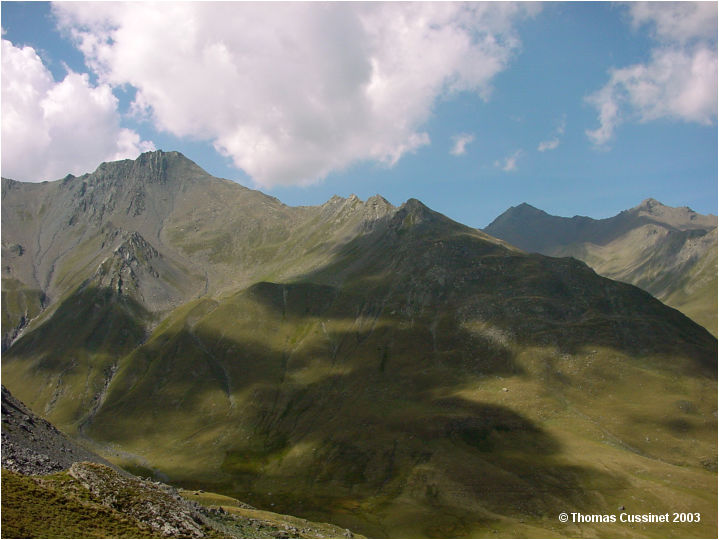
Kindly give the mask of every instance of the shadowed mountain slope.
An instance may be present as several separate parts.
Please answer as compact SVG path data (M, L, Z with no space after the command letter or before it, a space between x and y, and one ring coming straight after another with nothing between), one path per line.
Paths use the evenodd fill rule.
M107 164L84 180L100 191L140 167L143 171L127 182L145 193L143 212L162 206L151 198L162 195L173 204L136 222L122 217L140 207L118 191L123 204L106 204L112 222L86 223L84 240L58 258L56 268L71 264L79 272L66 279L39 271L44 263L11 262L6 275L46 294L43 311L22 328L3 355L3 381L21 398L67 430L90 438L102 455L135 471L164 477L188 488L216 491L267 508L341 525L371 536L466 537L489 536L713 536L716 532L716 339L696 323L636 287L601 277L579 260L524 253L484 233L455 222L412 199L397 209L382 199L333 198L322 206L290 208L265 195L199 173L176 153L152 153L131 162ZM560 524L558 512L613 513L620 505L641 512L701 511L703 522L634 529L630 525ZM150 195L154 172L164 159L168 192ZM32 239L6 235L3 220L3 246L34 245ZM9 197L16 220L22 215L21 195ZM36 281L23 276L21 263L46 276ZM154 294L175 299L176 307L147 300ZM193 171L195 182L169 172ZM70 238L67 224L56 238ZM29 188L5 182L18 193ZM63 215L74 215L72 203Z
M610 218L598 220L581 216L567 218L550 215L525 203L509 209L492 222L484 231L526 251L555 256L572 256L585 262L601 275L639 286L669 305L680 310L717 335L717 216L698 214L687 207L679 208L667 207L652 199L647 199L638 206Z
M355 537L351 532L328 524L318 524L292 517L259 511L234 499L205 493L200 499L216 506L208 508L196 503L190 492L181 494L171 486L134 477L69 439L51 424L37 416L2 386L2 537L19 538L47 537L102 538L159 538L246 537L250 538ZM218 500L225 508L217 506Z

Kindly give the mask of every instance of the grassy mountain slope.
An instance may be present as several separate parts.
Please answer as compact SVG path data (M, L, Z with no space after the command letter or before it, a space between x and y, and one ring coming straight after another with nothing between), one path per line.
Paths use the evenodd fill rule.
M687 208L671 208L649 198L638 206L610 218L598 220L580 216L569 218L554 216L525 204L510 208L490 224L484 231L524 250L554 256L573 256L585 262L601 275L639 286L669 305L678 309L717 335L717 217L700 215Z
M38 417L2 386L2 535L6 538L155 538L240 537L257 538L354 537L350 531L327 524L312 523L301 519L258 510L236 500L209 493L180 493L170 486L134 477L68 438L50 423Z
M196 189L182 180L167 214L158 213L156 233L112 217L126 243L105 273L87 272L78 285L55 294L65 300L49 304L3 355L3 381L21 398L69 430L83 432L104 456L133 470L165 477L186 487L219 492L271 510L334 523L371 536L653 536L712 536L716 534L716 339L692 321L636 287L601 277L580 261L525 254L477 230L460 225L412 200L396 209L381 199L334 198L321 207L289 208L271 198L219 180L198 181ZM702 512L701 524L632 525L560 524L558 512L613 513L622 505L632 513L684 511ZM159 257L204 278L204 286L166 310L147 302L151 284L167 275L153 261ZM130 172L143 160L147 169L157 159L146 155L136 162L119 162ZM22 242L4 234L6 245Z
M601 279L578 261L549 259L512 252L411 202L401 209L383 232L350 243L338 254L336 264L289 284L261 283L216 303L204 302L161 328L126 360L90 432L94 438L128 446L180 482L226 492L255 503L317 519L329 519L372 536L485 536L495 530L514 535L567 534L556 526L556 508L613 510L624 500L640 498L639 508L663 508L679 499L673 488L661 488L648 498L647 485L666 474L679 474L693 486L689 499L712 514L703 497L716 476L704 468L713 466L715 363L713 337L636 288ZM678 403L691 402L692 417L682 412ZM626 472L646 468L648 479ZM628 534L621 526L601 534ZM704 532L716 526L710 517ZM613 465L596 467L596 459Z

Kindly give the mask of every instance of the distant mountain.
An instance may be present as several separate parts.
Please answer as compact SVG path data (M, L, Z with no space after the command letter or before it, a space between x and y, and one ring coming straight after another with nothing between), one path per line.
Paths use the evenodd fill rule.
M650 533L661 537L716 534L716 442L717 340L703 328L636 287L601 277L579 260L524 253L480 231L455 222L413 199L396 208L381 198L334 197L322 206L293 208L263 194L210 176L178 152L151 152L136 159L104 164L91 174L32 186L3 179L2 222L4 318L18 324L4 328L3 382L26 403L70 433L89 439L105 458L136 472L197 490L215 491L275 511L336 523L369 536L458 537L494 536L626 536L638 533L628 524L582 526L557 522L559 508L595 513L675 511L676 499L703 516L702 523L657 525Z
M509 209L493 221L484 231L526 251L561 257L572 256L585 262L601 275L639 286L669 305L678 309L707 328L712 334L717 335L717 217L713 215L701 215L686 207L678 208L668 207L652 199L647 199L637 206L610 218L597 220L581 216L569 218L552 216L525 203Z

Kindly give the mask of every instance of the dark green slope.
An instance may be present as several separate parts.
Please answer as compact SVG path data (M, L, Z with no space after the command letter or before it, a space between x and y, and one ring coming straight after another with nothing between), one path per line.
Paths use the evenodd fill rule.
M635 287L601 277L580 261L525 254L479 231L460 225L412 200L396 210L378 196L367 201L335 198L321 207L292 209L258 193L211 181L206 198L196 205L179 194L158 235L117 223L116 227L141 237L123 237L137 264L126 267L122 248L103 274L94 268L58 307L50 306L3 355L3 380L20 398L94 440L100 453L116 462L167 477L188 487L210 489L271 509L338 524L371 536L684 536L695 537L716 535L716 339L689 319ZM178 268L207 269L207 288L160 315L144 304L163 257ZM622 505L634 512L701 511L703 523L644 527L559 524L558 512L613 513ZM134 275L134 287L118 286L118 277Z
M149 315L146 309L131 298L118 294L116 289L88 287L81 289L70 295L58 306L34 329L21 337L3 356L3 381L10 389L20 388L23 401L34 409L51 418L53 422L73 432L89 420L101 404L106 390L117 368L118 359L130 352L144 341Z

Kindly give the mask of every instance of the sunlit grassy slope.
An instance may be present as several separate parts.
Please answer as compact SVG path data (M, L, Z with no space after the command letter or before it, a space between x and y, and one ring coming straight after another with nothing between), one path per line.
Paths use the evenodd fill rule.
M265 216L277 213L277 220L258 222L221 213L220 198L192 210L190 202L178 197L171 217L149 243L173 246L173 256L195 272L208 264L207 290L161 313L147 309L138 298L93 280L66 293L66 300L30 327L3 356L3 382L25 402L69 430L91 439L102 454L121 464L194 488L214 491L266 509L337 524L368 536L421 537L550 536L709 537L717 535L716 414L717 340L703 328L638 288L603 278L577 260L528 255L432 211L413 199L397 210L376 200L336 199L321 207L291 210L267 198L258 198ZM631 513L700 512L699 524L560 524L558 513L615 514L621 506ZM232 236L232 220L245 224ZM221 225L211 228L213 211Z

